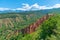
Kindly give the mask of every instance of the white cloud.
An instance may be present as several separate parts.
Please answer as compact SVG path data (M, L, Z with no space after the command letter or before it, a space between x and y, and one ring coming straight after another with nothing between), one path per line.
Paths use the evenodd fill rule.
M37 8L41 7L36 3L33 5L31 5L31 9L33 7Z
M31 7L30 8L29 4L24 4L23 2L22 6L23 4L22 8L16 8L16 10L21 10L25 11L30 9Z
M60 4L56 4L52 7L55 8L60 8Z
M11 9L9 8L0 8L0 11L9 10Z
M25 3L21 4L24 6L21 8L28 9L30 8L29 4L23 4Z
M22 6L22 8L10 9L12 8L0 8L0 11L9 10L15 10L13 11L18 10L26 11L33 10L40 10L49 9L56 8L60 8L60 4L56 4L52 6L41 6L37 3L36 3L32 5L27 4L23 3Z
M23 11L30 10L40 10L49 9L56 8L60 8L60 4L56 4L52 6L41 6L37 4L39 3L36 3L30 6L29 4L23 4L25 3L21 4L24 6L21 8L16 9L19 10L25 10Z
M23 10L24 11L28 9L20 8L16 8L16 10Z
M30 10L39 10L40 8L40 6L36 3L30 6Z

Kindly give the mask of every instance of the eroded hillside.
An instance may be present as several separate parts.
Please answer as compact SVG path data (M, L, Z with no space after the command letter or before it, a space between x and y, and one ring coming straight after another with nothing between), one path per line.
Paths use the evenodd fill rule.
M35 22L36 22L36 20L43 16L43 15L35 13L27 13L23 14L19 13L7 13L5 14L0 14L0 39L2 40L7 39L9 35L12 36L13 35L15 30L19 30L27 27L31 24ZM40 15L41 15L41 16L40 17Z

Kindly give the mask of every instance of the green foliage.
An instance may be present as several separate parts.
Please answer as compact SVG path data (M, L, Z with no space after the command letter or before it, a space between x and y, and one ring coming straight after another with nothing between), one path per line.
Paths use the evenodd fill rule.
M42 23L43 24L39 26L41 27L38 27L34 33L26 35L25 36L20 39L22 40L60 40L60 33L59 29L60 31L60 26L57 25L60 25L60 21L59 19L60 17L59 15L55 15L55 16L49 18L49 19ZM59 21L58 21L58 20L59 20Z
M57 24L56 26L57 22L52 16L52 18L48 18L50 19L48 20L43 23L41 28L42 30L40 34L40 38L38 39L43 39L44 40L48 37L51 37L52 34L55 35L57 34L53 31L57 29Z
M32 13L32 12L14 13L12 12L12 13L2 13L2 14L0 14L0 40L8 40L9 39L9 40L16 40L17 39L17 40L23 37L23 36L22 36L23 34L20 34L17 37L16 34L14 33L15 30L19 30L23 28L28 27L28 25L30 25L31 23L34 23L34 22L41 17L40 15L41 15L39 12L38 14L37 13ZM8 35L9 35L9 38L8 38ZM36 15L37 14L37 15ZM14 35L13 34L14 34ZM8 39L7 38L8 38Z
M42 23L36 30L36 31L30 34L26 34L25 35L20 32L20 33L18 33L18 35L16 33L14 33L15 30L19 30L26 27L28 27L31 24L35 22L36 22L36 20L43 16L46 15L46 12L45 11L43 12L43 11L36 11L35 13L33 10L32 12L23 12L23 13L6 13L6 14L0 14L0 25L1 27L0 27L0 40L42 40L43 39L43 40L59 40L60 39L60 15L56 13L57 15L50 17L49 19ZM55 12L51 12L51 14ZM1 26L2 25L2 26Z

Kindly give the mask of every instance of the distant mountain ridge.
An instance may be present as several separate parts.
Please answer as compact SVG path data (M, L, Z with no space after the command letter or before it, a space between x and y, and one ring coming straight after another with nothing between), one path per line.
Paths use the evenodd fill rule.
M7 13L13 12L17 13L22 12L38 12L42 13L40 12L44 13L53 12L57 12L55 11L60 12L60 8L53 8L55 9L50 9L38 10L31 10L27 11L17 10L7 10L1 11L0 9L0 13L6 13L9 12Z

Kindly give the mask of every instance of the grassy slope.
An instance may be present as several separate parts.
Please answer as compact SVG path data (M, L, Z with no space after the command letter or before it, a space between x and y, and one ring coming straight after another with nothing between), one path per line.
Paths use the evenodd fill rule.
M51 35L51 37L47 37L46 40L49 39L49 40L60 40L60 14L55 15L54 17L51 17L51 20L57 20L57 24L56 25L57 25L57 29L55 31L58 34L55 36L55 35ZM40 27L39 28L37 28L37 30L31 34L29 34L27 35L21 39L20 40L41 40L38 38L42 35L40 35L41 31L42 30L41 27L44 27L40 25ZM49 19L48 20L47 19L45 23L48 22ZM19 39L18 39L19 40Z
M9 38L7 37L10 33L12 33L11 35L11 40L14 40L15 39L16 40L17 39L17 40L36 40L39 39L39 37L42 29L40 27L42 26L40 25L40 27L39 28L37 28L35 32L33 32L32 34L29 34L25 36L23 38L22 35L17 36L15 34L13 34L14 30L17 30L28 26L29 24L34 23L37 19L39 19L40 17L46 14L40 13L40 12L30 12L30 13L29 12L28 13L23 13L23 14L21 13L21 14L15 14L15 13L11 13L11 14L0 14L0 25L1 27L0 27L0 40L6 40L6 38ZM60 26L60 15L59 14L57 15L55 17L53 17L53 19L57 20L58 23L57 23L57 26L58 28L57 28L57 31L55 31L59 33L60 30L60 27L59 26ZM55 36L52 35L52 37L50 39L56 39ZM7 23L4 22L3 20L7 20ZM6 23L8 26L6 27ZM1 26L1 24L3 25ZM13 25L10 24L13 24ZM39 13L37 14L37 13ZM14 27L13 26L14 25ZM53 13L53 12L52 12ZM17 19L17 20L16 19ZM8 24L7 24L8 23Z
M9 13L4 14L0 14L0 40L5 40L9 34L11 36L12 36L14 32L14 30L18 30L26 27L32 23L33 23L43 15L39 13L40 14L35 13L31 13L27 12L29 13L18 13L20 14L16 13L12 13L8 14ZM41 15L41 16L40 17L40 15ZM11 35L10 34L11 32ZM15 35L15 34L14 33L14 35Z

